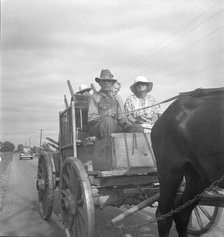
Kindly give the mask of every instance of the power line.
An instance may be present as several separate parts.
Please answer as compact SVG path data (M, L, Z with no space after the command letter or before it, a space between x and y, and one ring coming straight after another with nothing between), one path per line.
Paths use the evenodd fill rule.
M176 35L182 31L183 31L183 29L189 25L191 25L191 23L195 21L199 18L204 15L208 12L211 11L211 7L210 9L206 11L198 16L192 19L187 23L180 29L173 33L170 37L163 41L159 44L159 47L165 43L169 40L171 39ZM203 21L196 25L192 28L187 30L181 37L185 36L185 35L198 27L206 22L210 19L217 15L224 10L224 9L222 9L217 12L216 12L207 18ZM163 47L156 52L150 55L148 55L152 57L159 54L163 49L167 48L170 44L168 44ZM144 60L143 58L141 61L139 61L136 65L136 59L135 62L131 63L129 66L133 65L137 66L141 64ZM139 57L139 59L140 59L146 56L150 51L149 49L144 55ZM124 75L126 71L128 71L130 67L126 69L125 70L121 75L120 77ZM215 7L220 4L217 4L212 7L213 8ZM172 43L176 41L174 39Z
M212 57L202 59L202 60L196 62L192 62L194 63L193 66L195 66L203 62L205 62L217 56L224 54L224 51L222 51L218 53L211 56ZM185 67L181 69L183 70L177 71L174 73L167 75L170 77L171 77L184 72L186 69L189 69L189 66Z
M198 72L192 73L189 75L187 76L196 76L201 73L208 71L217 67L218 66L222 66L219 68L223 68L223 63L217 63L219 64L215 64L209 67L207 67L201 70L196 71ZM178 80L178 81L184 79L182 78L186 78L186 76L181 76L183 77L179 77L174 80L173 83Z
M179 51L173 54L161 61L155 64L148 69L143 71L139 72L140 74L144 74L148 72L154 68L155 68L156 65L157 67L161 65L162 64L163 64L170 59L176 56L181 53L185 50L191 47L202 40L212 35L216 32L222 30L224 27L224 26L221 26L216 29L210 32L206 35L195 41L183 48ZM125 82L128 80L123 81Z
M185 47L179 51L175 53L161 61L151 66L152 67L144 71L140 72L141 73L145 73L153 69L151 68L155 68L156 65L157 67L164 63L165 62L169 59L172 58L177 55L181 53L185 50L189 48L202 40L212 35L216 32L223 29L224 26L221 26L219 27L206 35L199 39L193 42Z
M183 26L180 30L178 30L167 39L160 43L159 46L166 42L167 41L171 38L172 40L173 36L177 35L177 33L181 32L183 29L185 27L189 25L190 25L191 22L197 20L195 19L202 17L200 16L205 14L205 11L204 13L200 15L195 18L194 18L189 22ZM224 10L224 9L222 9L212 15L208 18L206 19L202 22L197 25L193 28L189 30L183 35L182 36L182 37L186 35L188 33L196 28L200 25L204 23L209 19L220 13L220 12ZM169 44L164 47L160 49L156 52L154 54L150 55L151 57L156 55L160 53L161 51L169 46ZM144 60L141 60L140 62L135 65L136 66L140 65ZM144 55L143 57L144 57L149 53L149 49ZM132 64L136 64L134 63L136 62L132 63ZM208 11L207 9L206 13ZM140 58L142 57L141 55Z

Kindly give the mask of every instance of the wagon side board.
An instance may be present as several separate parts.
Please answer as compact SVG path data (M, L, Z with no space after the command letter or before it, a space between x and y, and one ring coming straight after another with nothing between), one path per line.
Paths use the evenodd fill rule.
M156 164L155 160L151 146L151 140L150 133L114 133L108 138L96 141L94 145L82 146L78 146L78 157L84 164L88 161L92 161L93 166L93 170L106 171L119 169L123 169L132 168L134 169L138 167L138 172L142 172L140 168L142 168L143 172L145 167L150 167L152 171L156 171Z

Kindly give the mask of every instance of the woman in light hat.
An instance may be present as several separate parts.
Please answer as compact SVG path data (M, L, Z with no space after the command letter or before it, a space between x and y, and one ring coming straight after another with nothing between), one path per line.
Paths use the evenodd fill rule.
M126 100L125 105L125 110L127 114L129 121L147 129L151 129L153 125L160 115L160 109L159 105L153 106L152 105L156 104L156 101L154 97L149 94L149 93L152 89L153 85L153 83L149 81L146 77L142 76L137 76L130 88L133 93L133 94L129 96Z

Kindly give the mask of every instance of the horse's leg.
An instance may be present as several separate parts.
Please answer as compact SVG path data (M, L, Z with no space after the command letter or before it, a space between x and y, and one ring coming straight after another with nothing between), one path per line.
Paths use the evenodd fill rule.
M181 211L177 214L174 215L173 218L175 222L176 226L176 231L177 229L178 235L180 237L186 237L188 236L187 229L189 222L191 213L194 208L197 204L199 202L192 204L187 208Z
M182 180L182 175L180 174L173 174L171 175L168 171L166 174L162 175L160 174L161 179L162 183L160 181L160 194L159 203L158 207L156 211L156 217L159 218L163 215L164 215L171 211L171 210L173 206L176 194L177 191ZM157 221L158 225L159 236L162 237L168 237L169 235L170 229L172 225L172 217L168 216L163 219Z
M184 192L181 198L175 201L175 208L181 205L194 198L201 190L202 192L202 186L200 182L200 179L195 173L191 172L191 175L187 174L186 177L186 184ZM186 237L188 236L187 232L187 228L189 223L190 217L192 211L198 203L198 201L191 203L191 205L187 206L179 212L173 215L173 219L174 219L176 225L176 229L178 233L179 237Z

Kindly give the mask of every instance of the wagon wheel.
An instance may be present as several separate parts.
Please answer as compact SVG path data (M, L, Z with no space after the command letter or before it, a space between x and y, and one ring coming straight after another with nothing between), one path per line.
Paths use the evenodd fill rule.
M95 228L95 211L90 182L89 183L89 178L83 165L79 159L70 157L65 160L62 168L61 187L61 195L62 216L65 229L67 236L72 237L93 237Z
M200 205L200 204L196 206L192 212L190 220L188 227L188 232L189 234L199 236L197 235L203 234L207 232L219 221L222 211L223 208L215 206L208 206Z
M51 160L51 154L49 153L44 153L46 154L40 156L38 161L37 180L36 185L38 192L38 197L40 209L40 213L41 217L45 220L49 220L51 216L53 207L54 189L54 181L51 163L50 158Z

